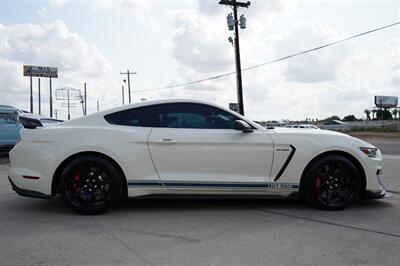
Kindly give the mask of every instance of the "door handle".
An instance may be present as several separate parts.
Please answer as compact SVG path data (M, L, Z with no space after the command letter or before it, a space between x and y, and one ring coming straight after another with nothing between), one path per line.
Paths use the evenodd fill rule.
M155 143L164 144L173 144L178 143L178 141L174 139L170 139L165 138L161 139L155 140Z

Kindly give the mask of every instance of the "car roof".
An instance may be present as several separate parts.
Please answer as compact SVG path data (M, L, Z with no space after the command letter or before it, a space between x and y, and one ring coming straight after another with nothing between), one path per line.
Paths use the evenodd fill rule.
M250 119L239 114L229 109L214 103L209 102L201 100L193 99L164 99L162 100L152 100L139 102L125 105L112 108L99 112L91 114L87 116L80 117L69 121L65 121L62 125L65 126L77 124L76 125L83 123L88 122L92 119L94 123L98 123L100 116L103 120L104 115L127 110L134 108L142 107L161 104L176 103L186 103L203 104L216 107L224 110L229 113L233 114L239 118L244 120L253 126L259 129L264 129L264 127L256 123Z
M5 113L13 113L18 111L18 109L14 107L6 105L0 105L0 112Z

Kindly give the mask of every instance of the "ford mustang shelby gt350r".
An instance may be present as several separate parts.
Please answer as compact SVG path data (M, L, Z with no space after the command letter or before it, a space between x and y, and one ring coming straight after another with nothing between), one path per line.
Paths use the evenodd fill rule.
M341 209L347 206L356 198L381 198L386 194L380 180L382 158L379 149L366 142L344 134L331 131L306 129L266 128L232 111L207 102L192 100L162 100L158 101L147 101L115 108L62 123L53 127L32 129L26 128L22 130L20 140L10 153L11 167L9 178L13 188L19 195L52 199L58 192L66 204L76 212L84 214L101 213L118 202L122 196L132 197L155 194L238 195L288 196L298 195L316 208L329 209Z

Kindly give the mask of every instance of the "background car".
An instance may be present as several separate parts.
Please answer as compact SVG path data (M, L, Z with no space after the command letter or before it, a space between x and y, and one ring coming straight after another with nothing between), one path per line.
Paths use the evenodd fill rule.
M29 113L24 111L19 113L19 118L28 118L33 119L39 121L42 127L44 127L53 126L62 122L63 122L63 120L51 118L41 115Z
M321 129L318 126L310 124L301 124L297 125L286 125L285 128L300 128L307 129L305 128L310 129Z
M0 105L0 150L5 151L10 150L15 144L17 140L20 136L19 132L22 127L21 123L19 123L18 118L18 109L10 106L4 105Z
M11 150L17 141L20 137L20 131L23 127L23 123L21 123L21 118L29 118L31 121L36 120L38 124L42 127L46 127L55 125L59 123L63 122L63 120L48 118L42 115L32 114L26 111L18 109L14 107L6 105L0 105L0 151L7 151Z
M345 125L346 123L342 121L338 120L329 120L325 122L324 121L323 125Z

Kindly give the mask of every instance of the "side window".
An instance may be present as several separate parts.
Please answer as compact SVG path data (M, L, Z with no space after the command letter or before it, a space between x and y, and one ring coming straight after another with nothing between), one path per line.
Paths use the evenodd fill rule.
M218 108L201 104L183 103L178 103L174 104L158 105L158 112L161 127L176 128L187 128L210 129L232 129L235 121L237 118L233 115Z
M154 106L150 106L148 107L136 108L115 113L110 114L105 116L106 121L112 124L119 125L131 126L148 127L155 127L159 126L160 122Z
M112 124L119 125L143 127L155 127L178 128L216 129L233 129L234 123L237 118L233 115L225 111L218 108L202 104L186 103L174 103L172 104L163 104L145 107L141 107L109 114L104 117L106 121Z
M16 126L18 122L17 121L17 114L15 113L0 113L0 126L3 127L14 127Z

